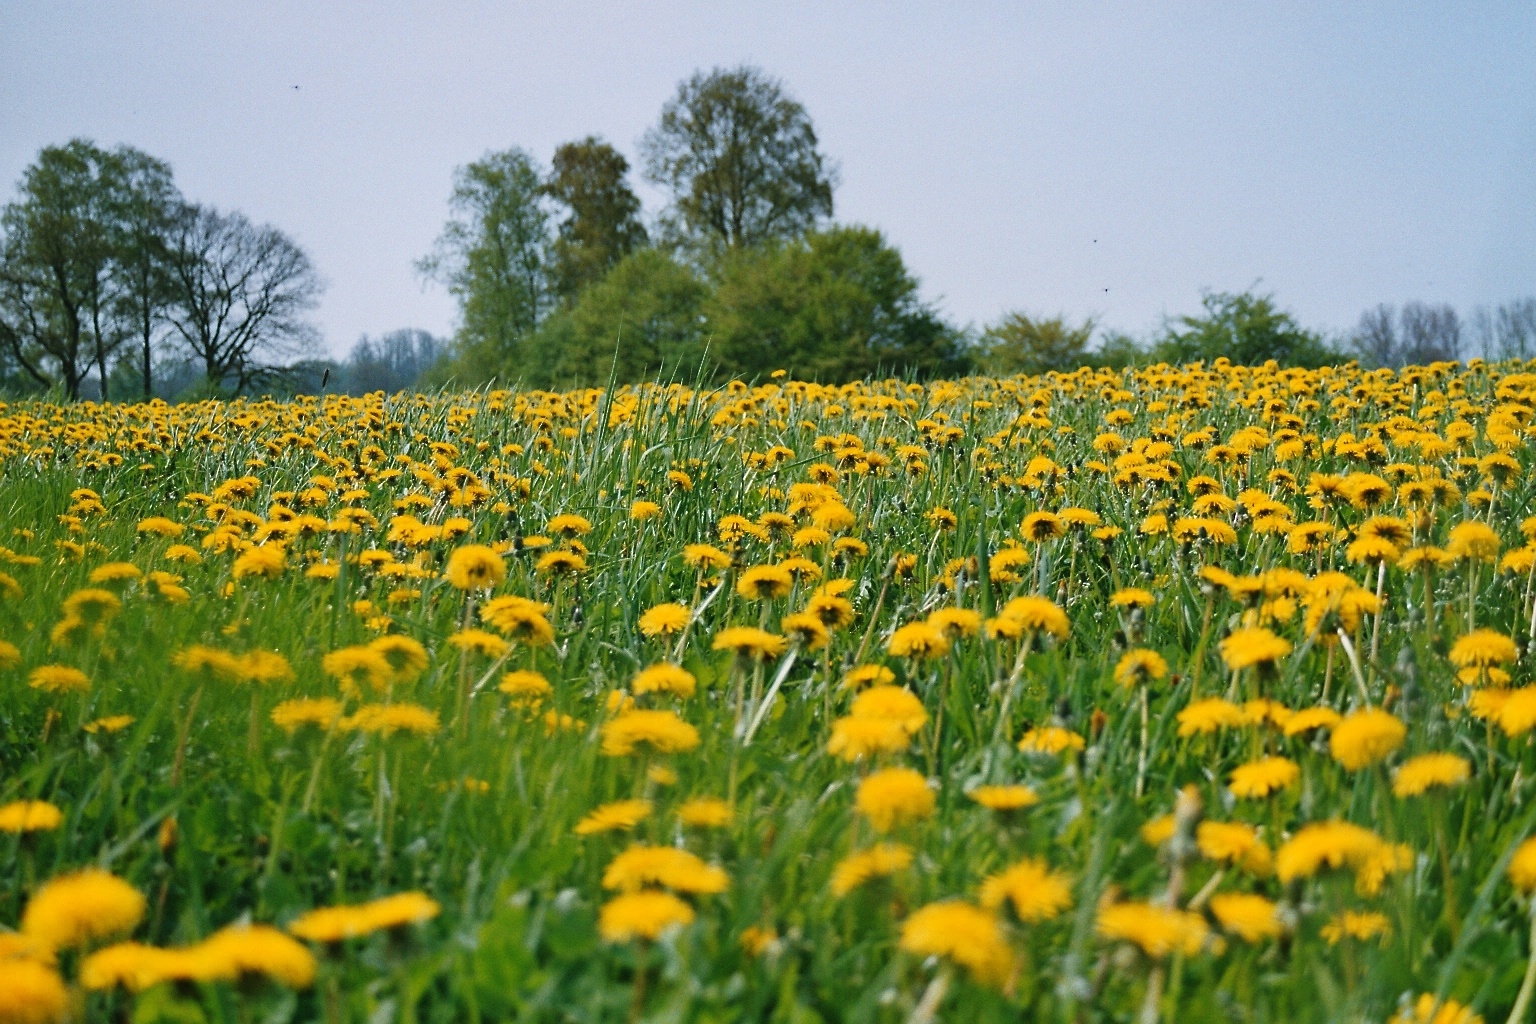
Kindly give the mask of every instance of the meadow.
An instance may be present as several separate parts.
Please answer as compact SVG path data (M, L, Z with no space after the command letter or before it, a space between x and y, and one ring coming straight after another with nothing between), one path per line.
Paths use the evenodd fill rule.
M1386 1021L1446 1024L1529 1019L1536 976L1536 761L1529 742L1536 723L1536 517L1530 514L1536 373L1519 363L1304 370L1215 364L996 379L642 386L563 393L492 391L136 405L12 401L0 418L0 1022L938 1021Z

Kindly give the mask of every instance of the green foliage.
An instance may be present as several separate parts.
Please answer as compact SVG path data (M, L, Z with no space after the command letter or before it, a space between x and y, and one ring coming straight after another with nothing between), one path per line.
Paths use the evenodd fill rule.
M918 295L918 282L907 270L898 251L875 229L853 226L811 233L796 241L727 255L715 269L716 289L705 306L705 317L725 375L762 376L779 368L805 379L844 381L881 373L941 374L961 369L962 359L955 333Z
M549 279L553 242L542 174L532 156L520 148L486 154L482 159L457 169L450 204L452 215L431 254L418 262L419 272L442 281L459 302L461 318L457 372L468 379L484 379L519 360L521 339L536 328L553 303Z
M1066 371L1094 363L1087 348L1096 324L1090 319L1075 327L1069 325L1063 316L1035 319L1021 312L1011 312L984 332L980 340L977 362L984 371L997 377L1021 373L1035 375L1053 370Z
M746 66L695 73L664 106L659 122L642 140L646 178L672 192L674 229L699 249L738 248L797 237L833 213L834 174L819 151L812 121L803 106L786 94L782 84L758 68Z
M618 381L635 381L661 376L679 376L691 379L704 356L705 333L701 318L709 287L696 273L656 248L645 248L630 254L617 264L602 281L582 292L570 308L553 314L528 341L527 380L544 387L605 384L611 372Z
M571 301L581 290L601 280L624 256L647 243L647 234L639 219L641 203L626 181L629 163L614 147L591 135L580 141L563 144L556 150L544 192L569 210L569 215L560 223L553 249L553 289L562 300Z
M1272 296L1243 293L1205 292L1202 298L1203 315L1179 317L1166 325L1163 335L1152 348L1155 359L1175 363L1201 361L1211 362L1223 356L1239 365L1258 365L1273 359L1282 365L1314 367L1324 364L1337 356L1318 334L1300 326L1291 314L1276 307Z

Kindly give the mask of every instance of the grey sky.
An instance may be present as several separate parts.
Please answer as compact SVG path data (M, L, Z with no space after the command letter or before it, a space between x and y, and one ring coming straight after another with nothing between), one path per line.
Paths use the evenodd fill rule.
M410 264L429 249L444 219L452 169L488 150L522 144L546 163L556 143L597 132L629 154L679 80L698 68L752 61L781 77L809 110L842 175L837 219L882 227L951 318L981 325L1009 309L1087 316L1138 334L1198 305L1201 288L1242 289L1258 280L1311 326L1347 329L1368 304L1423 299L1468 306L1536 292L1536 3L1512 3L612 4L217 2L0 2L0 177L5 197L38 148L82 134L108 146L126 141L170 161L187 196L277 224L306 246L330 285L318 315L332 350L343 351L361 334L415 325L446 334L455 310L441 289L421 286ZM642 188L652 214L662 197Z

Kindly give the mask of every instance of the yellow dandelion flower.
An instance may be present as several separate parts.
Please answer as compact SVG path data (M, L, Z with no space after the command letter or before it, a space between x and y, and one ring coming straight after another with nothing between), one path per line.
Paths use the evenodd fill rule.
M1420 755L1406 761L1393 772L1393 794L1399 798L1417 796L1434 787L1450 787L1462 784L1470 778L1471 764L1467 759L1455 754L1438 752Z
M985 909L997 910L1007 901L1021 921L1033 923L1054 918L1072 905L1071 881L1068 876L1055 872L1042 859L1026 858L983 880L978 900Z
M1060 726L1046 726L1027 730L1021 738L1017 748L1026 753L1048 756L1056 756L1068 751L1076 753L1086 749L1086 739L1078 733Z
M598 931L604 941L612 943L642 938L655 941L670 929L689 925L695 918L694 911L687 903L669 892L649 890L622 894L605 903L599 911Z
M908 868L912 864L913 853L910 847L895 843L880 843L868 849L857 851L841 859L834 868L830 884L834 897L841 898L873 879L890 877Z
M489 589L503 582L506 576L506 568L503 559L490 546L471 544L456 548L449 557L445 574L451 586L463 591L475 591Z
M716 798L696 797L686 801L677 808L678 821L687 826L697 828L720 828L730 825L734 817L733 809L727 801Z
M1261 799L1292 786L1300 778L1300 769L1296 762L1284 757L1270 756L1238 766L1229 775L1229 788L1235 797L1247 799Z
M1389 919L1383 914L1375 912L1343 911L1332 918L1320 931L1321 936L1331 945L1336 945L1345 938L1367 941L1373 938L1384 938L1390 934L1391 930Z
M1148 956L1160 959L1175 951L1191 956L1197 954L1204 945L1209 934L1209 929L1203 917L1198 914L1141 902L1110 903L1099 910L1095 929L1101 937L1113 941L1126 941L1140 947Z
M1178 735L1182 737L1210 734L1224 728L1239 727L1248 724L1248 719L1241 708L1222 698L1206 698L1191 703L1177 715Z
M601 881L604 889L630 892L653 886L694 894L715 894L725 892L729 887L729 877L723 869L707 863L693 853L675 847L638 845L619 853L606 867Z
M691 620L691 612L685 605L674 603L664 603L653 606L641 615L638 623L640 632L647 637L666 636L674 635L686 628Z
M1004 813L1020 810L1038 803L1041 798L1030 786L1016 785L988 785L978 786L968 792L967 796L973 801L981 806L991 810Z
M45 665L34 668L28 677L28 685L32 688L48 693L64 693L89 691L91 684L90 678L82 671L74 667L62 665Z
M144 897L128 883L107 872L91 868L74 873L58 876L45 883L28 901L21 919L21 931L30 938L56 949L74 948L130 931L141 921L146 905Z
M653 805L648 800L630 799L607 803L596 808L584 817L573 829L575 834L583 836L610 832L631 830L652 813Z
M760 661L780 656L788 646L786 638L755 627L734 626L722 629L713 637L712 650L731 650L739 657Z
M929 904L919 909L903 922L899 942L901 950L921 956L942 956L967 969L978 983L1001 986L1012 972L1013 955L997 919L993 914L962 901L949 900Z
M1212 897L1209 903L1212 913L1225 931L1234 934L1251 943L1280 935L1283 929L1277 914L1277 907L1273 902L1259 895L1238 893L1222 893Z
M688 752L698 747L700 742L698 730L670 710L628 710L603 725L601 751L608 756L627 756L643 745L658 753L667 754Z
M1333 727L1329 742L1330 755L1349 771L1356 771L1382 761L1401 746L1406 736L1406 727L1400 719L1381 709L1364 709L1347 715Z
M19 834L43 831L52 831L58 828L64 819L60 809L50 802L38 800L19 800L0 806L0 832Z
M885 833L900 825L922 820L932 815L935 808L935 796L926 779L918 772L905 768L887 768L872 773L859 784L855 801L856 808L878 832Z
M1265 669L1292 652L1292 644L1263 627L1250 627L1233 631L1219 645L1222 658L1228 669L1234 671L1257 666Z
M1157 652L1147 649L1138 648L1127 651L1117 663L1113 673L1114 680L1123 687L1131 688L1152 683L1166 678L1169 670L1166 660Z
M950 650L950 640L946 635L928 622L913 622L896 629L887 644L887 649L894 657L908 657L916 660L942 657Z

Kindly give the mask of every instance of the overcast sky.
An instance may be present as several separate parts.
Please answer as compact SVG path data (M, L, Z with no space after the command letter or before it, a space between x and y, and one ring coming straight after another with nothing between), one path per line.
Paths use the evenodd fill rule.
M696 69L752 62L781 78L812 115L826 153L842 168L836 219L881 227L948 317L981 326L1009 309L1097 317L1104 325L1144 335L1167 316L1197 309L1201 289L1242 290L1257 282L1312 327L1346 330L1369 304L1421 299L1468 307L1536 293L1536 3L930 3L545 3L99 2L0 0L0 186L6 199L38 148L76 136L134 145L169 161L186 196L281 226L309 251L329 285L318 316L331 349L341 353L359 337L409 325L447 334L456 314L450 298L411 269L442 227L453 168L494 149L523 145L546 164L556 144L596 132L629 155L679 81ZM642 187L651 214L664 197Z

